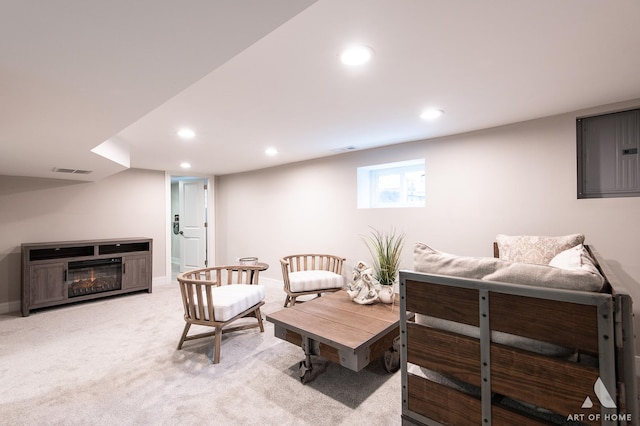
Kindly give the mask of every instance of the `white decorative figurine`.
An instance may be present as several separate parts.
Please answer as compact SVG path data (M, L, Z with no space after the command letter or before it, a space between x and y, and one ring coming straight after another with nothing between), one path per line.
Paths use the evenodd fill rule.
M360 304L371 304L378 301L378 291L380 286L374 277L372 268L368 266L365 262L359 261L353 270L353 282L349 283L346 291L354 302Z

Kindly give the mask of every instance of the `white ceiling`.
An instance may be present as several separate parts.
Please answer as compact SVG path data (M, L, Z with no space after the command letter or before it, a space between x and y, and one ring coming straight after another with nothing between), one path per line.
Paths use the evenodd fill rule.
M64 0L48 1L2 0L0 20L0 174L94 180L131 167L194 174L227 174L336 154L348 147L362 149L477 130L627 100L640 98L640 1L622 0L613 3L602 0L452 0L264 0L175 2L170 0ZM347 69L337 60L342 49L353 43L367 44L376 52L370 64L357 69ZM116 164L90 151L107 140L125 159ZM443 108L445 115L436 122L420 121L419 114L427 107ZM175 131L184 126L192 127L197 136L189 141L179 140ZM90 175L70 175L51 172L55 168L92 170ZM263 151L271 145L280 151L276 157L267 157ZM187 173L178 167L185 160L193 165Z

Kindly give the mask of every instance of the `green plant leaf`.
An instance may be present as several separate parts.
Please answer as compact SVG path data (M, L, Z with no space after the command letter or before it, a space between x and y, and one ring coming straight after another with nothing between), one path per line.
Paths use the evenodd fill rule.
M392 285L396 280L400 265L401 255L404 243L405 233L399 233L394 229L385 232L376 229L372 227L370 234L363 238L372 257L375 277L381 285Z

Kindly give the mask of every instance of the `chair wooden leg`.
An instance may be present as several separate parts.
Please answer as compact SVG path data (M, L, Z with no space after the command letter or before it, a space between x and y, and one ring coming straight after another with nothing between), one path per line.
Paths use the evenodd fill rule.
M222 329L221 327L217 327L215 328L214 349L214 358L213 363L216 364L220 362L220 349L221 345Z
M177 347L177 351L181 349L186 337L188 332L190 328L191 323L187 322L184 329L181 337Z
M254 312L255 315L258 321L259 327L261 332L264 332L264 328L263 324L262 317L260 310L260 308L257 308Z
M290 302L290 297L288 294L285 299L284 306L285 308L288 307L288 306Z

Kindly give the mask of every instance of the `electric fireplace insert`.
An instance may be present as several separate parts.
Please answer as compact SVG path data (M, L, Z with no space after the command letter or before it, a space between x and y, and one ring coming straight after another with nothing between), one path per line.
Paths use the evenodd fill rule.
M81 261L69 262L67 275L68 293L69 298L122 289L122 257L112 258L96 259Z

